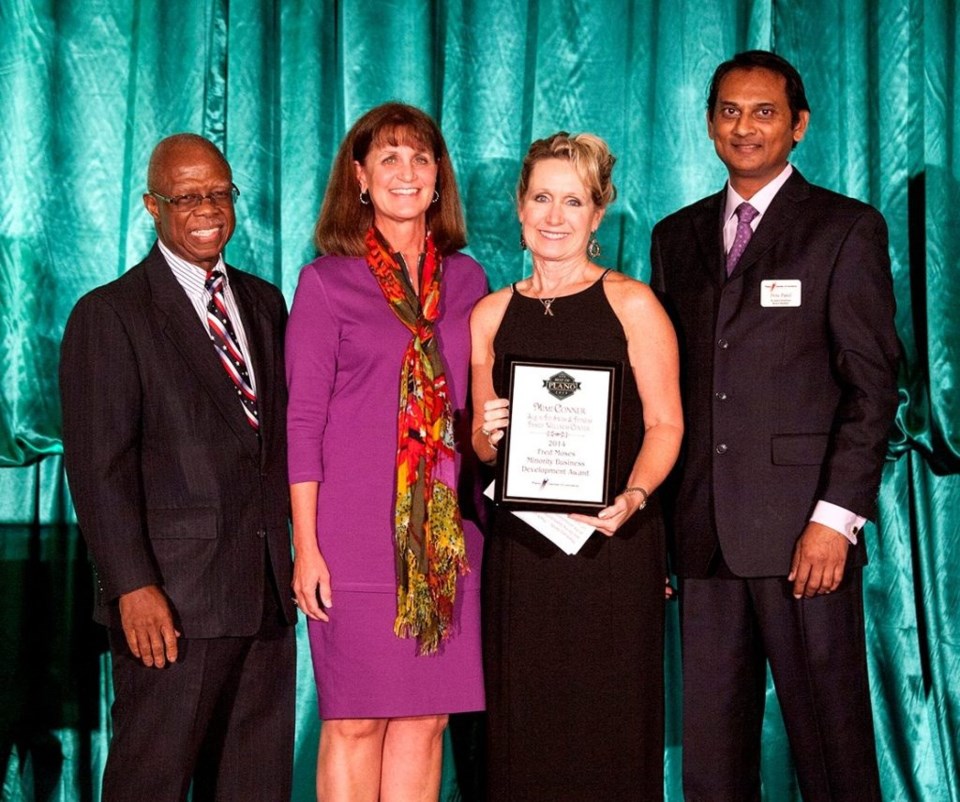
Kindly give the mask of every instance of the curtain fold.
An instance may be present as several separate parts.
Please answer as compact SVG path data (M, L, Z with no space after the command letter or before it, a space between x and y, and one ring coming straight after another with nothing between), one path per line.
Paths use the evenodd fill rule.
M79 295L117 276L143 257L155 235L141 201L150 149L164 135L187 130L205 134L225 150L241 192L228 260L278 284L290 300L300 266L314 256L311 237L331 161L346 129L367 108L391 98L417 104L438 118L448 142L466 210L471 253L483 264L494 288L530 272L522 250L513 194L522 156L531 140L559 130L597 132L619 158L613 175L620 193L599 231L603 263L645 279L650 230L660 217L723 186L724 172L704 131L706 86L715 65L740 49L773 48L799 67L812 107L811 128L792 159L810 180L877 205L888 221L900 336L905 348L899 407L880 493L879 521L866 530L871 562L865 573L868 649L883 789L887 800L960 800L960 590L955 566L960 565L960 285L955 278L960 262L960 165L958 53L960 29L956 0L403 0L0 0L0 401L0 775L4 800L95 800L109 736L109 664L102 654L105 638L90 621L89 571L62 475L57 373L59 343L66 317ZM296 799L312 799L317 732L315 697L304 629L300 627ZM800 800L772 687L764 727L764 797L771 800ZM670 610L667 642L667 799L681 800L677 621ZM448 743L442 799L458 800L457 773Z

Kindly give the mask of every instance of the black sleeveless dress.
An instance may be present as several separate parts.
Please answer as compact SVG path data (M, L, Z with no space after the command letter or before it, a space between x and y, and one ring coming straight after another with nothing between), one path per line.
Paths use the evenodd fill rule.
M490 801L521 800L604 802L663 799L663 637L665 550L660 510L655 496L644 510L633 515L612 539L595 531L578 554L569 556L506 510L497 509L485 548L482 589L483 595L484 664L488 717L488 797ZM625 366L618 452L619 486L625 485L643 438L642 406L629 364L625 333L607 299L602 278L581 293L555 299L547 316L541 302L514 292L494 341L494 382L499 396L503 394L502 355L621 361Z

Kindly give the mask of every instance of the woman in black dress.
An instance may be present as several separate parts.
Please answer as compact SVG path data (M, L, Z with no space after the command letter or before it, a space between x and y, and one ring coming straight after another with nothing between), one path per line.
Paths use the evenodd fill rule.
M657 800L663 794L663 611L665 563L664 535L656 490L675 463L682 435L676 337L667 315L647 285L593 263L600 250L594 234L616 192L610 179L614 158L598 136L560 133L533 143L525 159L517 190L522 247L531 249L534 274L481 300L471 316L474 418L473 445L481 459L493 463L508 420L508 401L502 397L502 358L506 353L529 358L594 359L622 362L625 368L617 453L620 494L595 516L571 515L596 529L577 554L568 555L507 510L498 508L486 546L483 571L484 660L488 714L488 788L490 800Z

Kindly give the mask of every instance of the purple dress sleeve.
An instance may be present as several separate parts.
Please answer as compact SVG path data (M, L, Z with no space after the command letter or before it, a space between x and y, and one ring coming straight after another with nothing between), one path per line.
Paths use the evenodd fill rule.
M289 394L287 423L289 483L313 481L322 482L324 478L322 447L328 407L334 385L339 343L338 323L317 272L316 263L310 263L302 269L286 331L286 369Z

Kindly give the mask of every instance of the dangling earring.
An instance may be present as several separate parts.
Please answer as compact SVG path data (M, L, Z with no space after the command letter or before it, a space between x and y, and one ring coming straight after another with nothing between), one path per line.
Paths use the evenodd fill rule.
M439 202L440 196L439 192L436 189L433 194L432 203L435 204Z
M601 248L596 236L596 231L591 232L587 247L587 253L590 258L598 258L601 252Z
M521 230L519 238L519 244L521 250L527 250L527 244L523 235L522 230Z
M370 200L369 190L361 190L359 197L360 203L363 205L369 205L371 201Z

